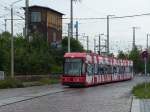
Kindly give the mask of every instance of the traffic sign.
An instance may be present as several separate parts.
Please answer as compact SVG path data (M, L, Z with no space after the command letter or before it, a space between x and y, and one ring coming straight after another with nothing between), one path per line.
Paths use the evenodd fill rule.
M143 51L142 54L143 59L144 58L148 58L148 52L147 51Z

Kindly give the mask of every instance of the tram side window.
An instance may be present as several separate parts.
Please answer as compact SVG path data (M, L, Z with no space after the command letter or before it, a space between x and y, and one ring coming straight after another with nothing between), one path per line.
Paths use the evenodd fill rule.
M117 68L115 67L113 67L113 72L114 74L117 73Z
M98 74L98 64L94 64L94 74Z
M133 67L131 66L128 68L130 69L129 72L132 73L133 71Z
M82 67L82 74L85 74L85 64L83 62Z
M110 66L107 66L107 72L108 74L112 74L112 66L108 65Z
M116 69L117 69L117 73L119 73L119 66L117 66Z
M93 75L94 73L94 68L92 64L88 64L87 67L88 75Z
M119 66L119 74L121 74L122 73L121 66Z
M120 66L119 68L119 72L120 74L124 74L125 72L125 67L124 66Z
M99 75L103 75L104 73L104 69L102 65L100 64L99 63L98 69L98 73Z
M104 67L104 75L108 73L108 71L107 67Z
M125 67L125 73L130 73L130 71L129 67Z

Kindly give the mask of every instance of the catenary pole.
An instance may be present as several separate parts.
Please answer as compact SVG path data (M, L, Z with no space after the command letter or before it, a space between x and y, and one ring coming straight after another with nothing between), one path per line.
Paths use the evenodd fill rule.
M14 43L13 30L13 5L11 5L11 77L14 78Z

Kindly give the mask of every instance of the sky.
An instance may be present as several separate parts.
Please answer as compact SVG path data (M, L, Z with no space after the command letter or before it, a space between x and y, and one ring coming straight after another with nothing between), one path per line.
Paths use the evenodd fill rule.
M133 15L137 14L150 13L150 9L149 4L150 4L150 0L80 0L80 2L74 2L74 17L77 18L102 18L108 16L106 15L123 16ZM116 53L120 50L126 51L131 50L132 46L132 27L135 26L139 28L137 29L136 30L136 44L145 47L146 45L146 34L150 32L150 16L143 16L141 17L128 18L120 19L110 19L110 52ZM91 50L93 50L94 42L94 37L97 41L97 45L98 43L98 38L97 36L102 33L106 34L107 31L106 20L97 20L91 19L93 20L78 20L79 22L79 35L88 35L90 40L89 45ZM65 14L63 18L69 18L70 16L70 0L28 0L30 1L30 5L40 5L49 7L59 11ZM0 31L4 30L4 19L6 18L10 18L10 4L17 0L0 0L0 6L1 4L0 11L1 9L0 16L4 16L0 19ZM20 8L24 6L25 6L25 0L23 0L14 5L15 18L20 18L20 16L24 16L24 11ZM22 32L22 28L24 25L23 21L15 21L15 25L14 30L15 28L15 33L19 33ZM67 26L68 20L63 20L63 34L67 34ZM79 36L80 41L82 42L85 48L86 48L86 43L87 42L83 41L83 36ZM7 30L10 31L10 21L8 21L7 24ZM102 35L101 39L106 39L106 37ZM74 20L74 24L75 22L77 20Z

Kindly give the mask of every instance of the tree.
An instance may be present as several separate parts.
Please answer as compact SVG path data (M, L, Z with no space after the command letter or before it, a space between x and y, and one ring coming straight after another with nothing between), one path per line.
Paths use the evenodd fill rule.
M67 53L67 49L68 41L67 37L62 40L62 47L61 49L51 48L51 47L43 37L39 35L33 35L33 37L31 41L29 43L21 34L20 36L19 34L14 37L14 54L15 70L15 74L22 75L30 75L35 74L33 75L43 74L47 74L53 72L62 72L63 60L63 56L66 51ZM11 43L11 37L10 33L6 32L1 34L0 43L0 70L4 70L7 74L10 74L10 68L11 60L10 56L11 56L10 52L11 46L10 41ZM82 44L78 41L72 38L71 39L71 51L74 52L81 52L84 50Z
M119 51L118 55L117 56L118 59L128 59L128 54L124 53L123 51Z
M70 46L71 52L80 52L84 51L83 45L77 40L76 40L73 38L71 38L70 41ZM64 49L61 49L65 52L63 53L67 52L68 48L68 39L66 36L62 41L62 48Z
M136 46L129 54L129 59L133 61L134 67L133 65L135 73L144 72L144 64L143 60L141 56L141 53L137 48Z

